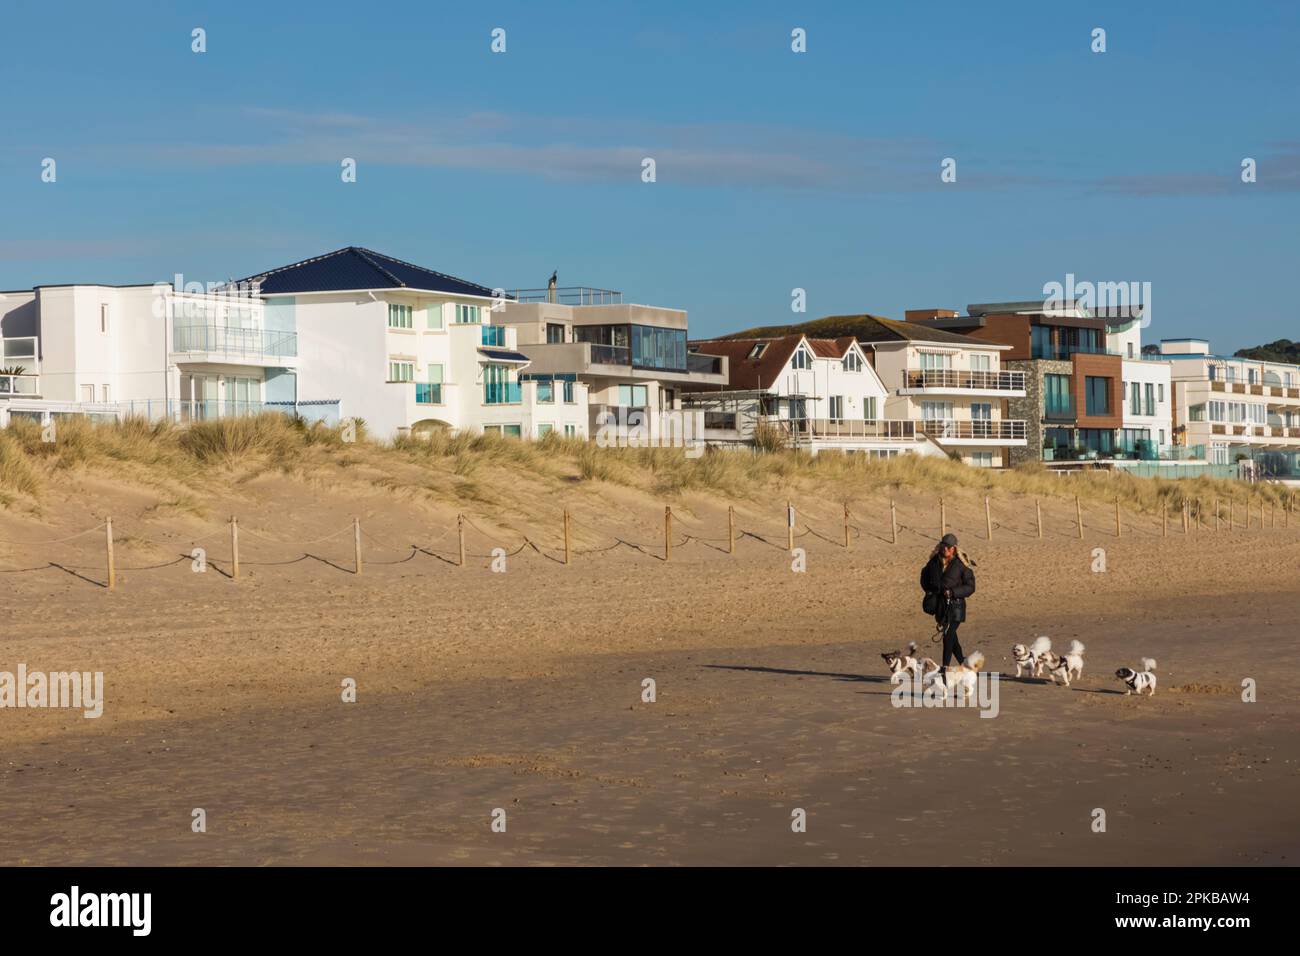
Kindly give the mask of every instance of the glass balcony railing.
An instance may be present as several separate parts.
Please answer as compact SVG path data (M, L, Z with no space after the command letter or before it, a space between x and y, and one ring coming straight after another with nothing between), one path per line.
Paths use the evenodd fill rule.
M496 383L484 383L484 404L519 404L522 400L521 385L516 382L500 382Z
M296 333L287 331L232 327L216 325L178 325L173 328L173 347L175 352L200 352L233 354L249 356L293 357L297 355Z
M14 375L0 374L0 396L35 396L39 394L39 377L35 375Z

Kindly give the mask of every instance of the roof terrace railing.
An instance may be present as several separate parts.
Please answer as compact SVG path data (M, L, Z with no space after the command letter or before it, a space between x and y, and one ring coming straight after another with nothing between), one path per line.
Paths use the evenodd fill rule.
M550 302L575 306L621 304L623 300L621 291L581 286L568 287L521 289L505 290L516 301L522 303L543 303Z
M1021 371L1002 370L998 371L986 370L922 369L909 369L906 373L907 388L932 388L1025 391L1025 373Z

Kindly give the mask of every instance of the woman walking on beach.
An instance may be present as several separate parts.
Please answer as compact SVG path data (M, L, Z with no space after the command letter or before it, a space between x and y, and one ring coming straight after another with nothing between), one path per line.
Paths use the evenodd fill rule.
M966 619L966 599L975 592L975 578L970 568L958 553L958 541L952 533L943 536L932 552L929 560L921 572L921 585L926 595L923 608L934 615L938 626L942 631L942 674L946 675L946 668L954 657L958 664L965 664L965 657L958 639L958 627Z

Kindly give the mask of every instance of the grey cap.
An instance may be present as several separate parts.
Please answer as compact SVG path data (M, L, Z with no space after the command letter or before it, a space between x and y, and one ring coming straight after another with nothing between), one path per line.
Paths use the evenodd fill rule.
M957 547L958 543L957 538L951 533L946 533L941 539L940 544L947 547Z

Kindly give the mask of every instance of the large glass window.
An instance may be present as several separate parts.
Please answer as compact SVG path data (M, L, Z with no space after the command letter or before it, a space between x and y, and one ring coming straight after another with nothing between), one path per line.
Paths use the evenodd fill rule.
M1032 357L1036 359L1051 359L1056 357L1052 345L1051 326L1035 325L1031 327L1031 337Z
M810 353L800 345L795 351L791 361L791 368L796 370L807 369L811 368L812 362Z
M686 331L682 330L633 325L631 329L632 355L632 364L639 367L672 370L686 370Z
M1062 374L1044 374L1044 410L1047 415L1057 417L1073 415L1073 404L1070 389L1070 376Z
M619 405L625 407L648 407L648 385L619 385Z
M1144 396L1145 400L1144 407L1144 414L1147 416L1155 416L1155 388L1154 383L1146 383L1144 386Z
M1111 412L1109 397L1109 387L1112 380L1106 377L1087 376L1085 380L1086 411L1087 415L1105 415Z
M413 311L411 306L389 303L388 308L388 328L413 329Z

